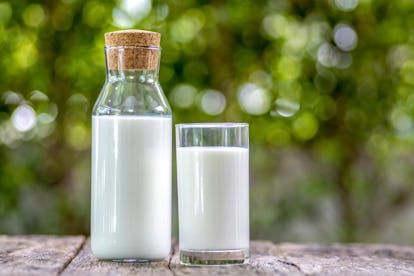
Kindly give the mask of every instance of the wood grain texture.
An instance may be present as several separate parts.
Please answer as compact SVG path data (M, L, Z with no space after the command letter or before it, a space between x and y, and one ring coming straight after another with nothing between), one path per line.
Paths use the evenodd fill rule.
M58 275L77 254L85 239L83 236L64 237L42 236L0 236L0 275Z
M414 275L414 247L410 246L387 245L375 244L332 244L328 245L312 244L307 245L293 244L276 244L266 241L253 241L251 244L251 258L250 265L246 266L216 267L187 267L179 265L179 258L178 254L174 254L170 266L176 275L215 275L219 274L240 275Z
M159 262L143 263L120 263L109 261L99 261L92 253L90 243L90 239L88 239L79 253L67 267L63 273L63 275L173 275L169 268L170 256L164 260Z
M282 244L275 244L269 241L251 241L251 257L249 265L224 266L183 266L179 264L179 255L177 243L172 245L172 255L160 262L144 263L117 263L106 261L100 261L92 255L90 241L81 236L71 237L36 236L0 236L0 275L142 275L293 275L414 275L414 246L407 246L372 244Z
M286 244L275 245L274 254L283 260L293 264L299 268L301 272L310 275L407 275L414 275L414 248L410 246L384 245L378 244L338 244L322 245L318 244L310 245Z
M275 246L272 242L266 241L253 241L250 246L251 250L250 265L220 266L183 266L179 264L179 255L177 245L175 248L173 258L172 256L170 267L175 275L303 275L299 268L293 264L289 263L275 255Z

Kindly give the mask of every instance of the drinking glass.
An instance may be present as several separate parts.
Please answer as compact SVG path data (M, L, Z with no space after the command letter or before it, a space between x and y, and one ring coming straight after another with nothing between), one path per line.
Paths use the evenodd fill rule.
M179 237L180 263L187 265L211 265L246 264L249 260L249 144L248 123L199 123L195 124L176 124L177 172L179 223Z

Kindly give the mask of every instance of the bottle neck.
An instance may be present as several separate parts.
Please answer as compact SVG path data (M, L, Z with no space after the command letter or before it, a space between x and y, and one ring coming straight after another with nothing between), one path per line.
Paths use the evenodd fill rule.
M157 70L109 70L107 66L107 80L111 82L114 81L125 80L134 81L142 83L149 83L158 82L158 67Z
M142 46L105 46L105 55L107 78L110 81L123 79L144 82L154 82L158 81L158 75L160 55L160 47L156 47L150 46L146 47Z

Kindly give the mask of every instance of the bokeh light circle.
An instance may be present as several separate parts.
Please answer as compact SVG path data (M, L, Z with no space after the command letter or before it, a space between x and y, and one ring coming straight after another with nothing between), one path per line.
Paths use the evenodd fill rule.
M271 104L271 97L270 93L266 90L252 83L246 83L239 88L238 97L241 108L247 113L254 115L260 115L264 114L270 110Z
M32 107L31 107L27 105L19 105L15 110L12 115L12 122L14 127L19 131L23 132L31 130L35 125L36 123L36 116L35 112Z

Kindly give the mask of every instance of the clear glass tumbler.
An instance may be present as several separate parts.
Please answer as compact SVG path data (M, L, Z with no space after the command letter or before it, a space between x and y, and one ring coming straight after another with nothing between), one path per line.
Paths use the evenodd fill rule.
M249 143L248 124L242 123L200 123L196 124L176 124L177 167L179 222L179 236L180 258L181 263L187 265L209 265L246 264L249 260Z

